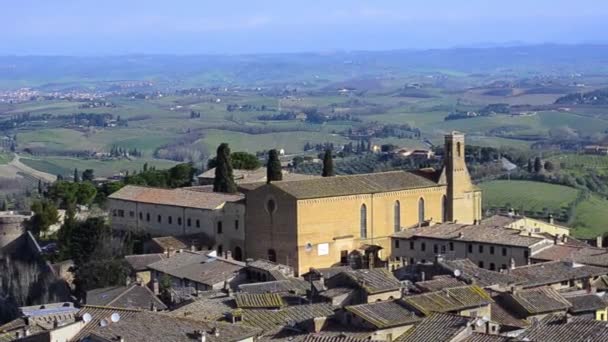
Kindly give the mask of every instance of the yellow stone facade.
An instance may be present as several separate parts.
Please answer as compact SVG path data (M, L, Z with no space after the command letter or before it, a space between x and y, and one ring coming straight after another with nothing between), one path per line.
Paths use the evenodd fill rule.
M263 185L246 193L246 227L246 256L252 258L264 258L292 266L297 274L306 273L311 267L320 268L346 264L347 256L367 245L381 246L378 257L385 260L391 253L391 234L399 230L417 226L422 221L430 221L430 224L455 220L461 223L473 223L481 218L481 193L471 182L464 160L464 135L457 133L446 136L446 147L463 149L449 154L451 160L447 161L441 174L429 185L401 189L394 191L362 193L340 196L308 198L302 199L284 191L274 183ZM314 182L314 180L304 180L299 182Z

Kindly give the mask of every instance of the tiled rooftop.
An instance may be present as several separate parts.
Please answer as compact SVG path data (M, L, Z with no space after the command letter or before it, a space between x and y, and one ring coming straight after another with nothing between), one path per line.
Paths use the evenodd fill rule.
M459 270L461 274L461 278L465 279L482 287L490 287L496 285L504 286L514 284L518 284L526 281L526 279L512 274L498 272L480 268L478 266L468 259L460 259L456 260L444 260L439 262L439 265L452 272Z
M442 341L452 341L452 339L464 331L473 319L468 317L465 317L442 313L434 313L413 328L396 339L395 342L419 342Z
M234 299L222 292L216 291L209 291L207 292L199 292L195 300L176 309L168 313L170 315L176 317L185 317L190 319L215 321L223 318L235 308Z
M262 309L264 308L271 309L280 308L285 305L282 298L279 294L273 293L256 294L242 293L235 293L235 300L237 308L247 309L258 308Z
M134 271L142 271L146 270L148 265L154 263L163 259L164 255L161 253L156 253L152 254L132 255L125 256L125 260L126 260Z
M224 203L240 201L245 197L241 194L230 194L214 192L205 192L181 189L166 189L127 185L109 196L108 198L142 203L163 205L212 210L221 207Z
M377 268L373 269L367 269L347 270L340 273L351 279L367 292L371 294L392 291L400 289L401 285L399 281L389 270L382 268Z
M404 297L403 300L414 308L427 315L433 312L451 312L487 305L493 302L492 298L481 288L475 285L466 286L444 289L439 291Z
M528 316L554 312L564 310L566 310L571 307L570 302L566 299L556 290L550 287L542 287L531 289L518 291L512 294L505 294L513 301L521 306L526 312Z
M334 308L329 304L322 303L316 304L292 306L277 310L268 310L242 309L242 318L244 323L254 327L261 328L265 332L269 332L281 329L286 326L299 324L316 317L330 317L334 315Z
M115 310L106 308L83 308L82 313L89 312L93 317L93 321L87 324L83 330L74 341L79 341L82 337L92 336L111 341L117 341L120 336L126 341L133 342L163 341L188 342L202 340L198 331L206 331L206 342L224 342L239 341L259 334L259 330L243 325L200 321L184 318L180 318L158 313L133 311L131 312L119 311L120 320L116 323L111 322L105 327L100 326L99 321L103 318L108 319Z
M548 342L585 342L608 341L608 327L606 322L585 319L573 318L566 323L562 315L550 315L542 320L537 324L528 328L525 332L518 336L518 339L522 341Z
M479 225L472 225L453 223L445 223L433 225L425 227L407 229L393 234L393 237L400 238L416 238L414 237L440 239L504 245L508 246L529 247L547 239L539 237L524 235L521 230L507 228L503 227L508 223L511 222L512 218L497 215L484 220Z
M584 312L593 311L600 309L604 309L608 307L608 303L604 301L601 297L595 294L585 294L587 295L566 296L567 301L571 303L572 307L568 310L572 313L575 314Z
M417 188L422 188L438 186L438 184L426 178L410 172L400 171L353 175L315 178L311 179L292 181L284 181L272 182L271 185L298 199L307 199L325 197L332 197L395 191Z
M423 292L429 292L438 291L445 288L464 286L466 283L449 275L440 275L442 276L437 276L430 280L416 282L415 286Z
M147 286L141 286L137 284L127 286L103 288L87 291L86 298L87 305L116 307L121 308L130 308L135 309L150 310L153 308L157 310L163 310L167 309L166 305L156 297L152 291Z
M590 266L564 261L553 261L517 267L508 271L508 274L523 278L525 278L524 287L528 287L539 286L556 283L569 280L580 279L599 276L608 274L608 268L594 266Z
M363 319L374 326L378 329L383 329L391 327L401 326L414 324L421 320L420 317L417 316L398 300L391 301L387 301L348 306L345 309L355 315Z
M239 289L243 292L250 293L277 293L284 294L291 293L306 294L307 291L310 290L310 284L309 282L299 278L290 278L283 280L245 284L239 285Z

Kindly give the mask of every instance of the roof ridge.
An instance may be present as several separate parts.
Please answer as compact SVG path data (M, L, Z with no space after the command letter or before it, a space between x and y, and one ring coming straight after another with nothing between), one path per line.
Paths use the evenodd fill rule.
M119 311L136 312L143 312L144 310L132 308L123 308L107 306L95 305L83 305L81 309L87 308L98 309L102 309Z

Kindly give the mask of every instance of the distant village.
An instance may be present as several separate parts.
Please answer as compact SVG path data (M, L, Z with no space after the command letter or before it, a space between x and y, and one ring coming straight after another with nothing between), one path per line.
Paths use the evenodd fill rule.
M63 225L50 226L44 234L60 234L67 227L72 227L71 247L80 246L74 258L56 262L49 258L49 249L63 251L67 246L41 245L35 225L44 221L28 212L0 212L0 267L13 278L0 275L0 289L16 295L41 284L53 294L6 312L7 305L0 312L11 319L0 324L0 341L202 341L411 342L415 341L488 342L520 341L559 342L608 341L608 253L603 235L588 241L572 238L569 228L557 224L550 214L544 219L526 217L515 211L483 218L482 191L473 184L465 163L465 136L454 131L446 135L442 168L335 176L330 154L323 159L323 175L305 175L283 169L277 150L270 153L267 167L253 171L234 170L220 145L215 167L197 176L198 185L166 188L129 184L115 191L108 190L108 211L98 220L85 207L77 207L77 215L62 211ZM83 289L82 272L120 273L117 263L95 268L115 244L114 239L96 247L86 244L96 238L95 230L76 232L77 222L84 220L101 228L106 220L116 236L137 236L138 252L113 261L126 266L126 276L110 286ZM10 263L31 265L19 273L12 273ZM74 270L86 254L90 268ZM102 274L87 274L94 283ZM74 193L83 196L85 185ZM9 303L12 298L0 298L0 303ZM418 151L397 151L409 155Z

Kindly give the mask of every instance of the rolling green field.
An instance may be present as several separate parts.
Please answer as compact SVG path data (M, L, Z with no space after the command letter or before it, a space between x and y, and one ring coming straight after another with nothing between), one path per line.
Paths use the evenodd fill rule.
M575 236L585 238L593 238L608 231L607 223L608 221L608 200L601 198L598 196L593 195L588 199L579 204L576 208L575 213L576 214L575 219L572 225L575 229Z
M559 213L567 208L577 197L579 190L565 186L529 181L516 181L498 180L481 183L480 186L483 192L483 204L484 208L511 208L533 212L541 213L546 209L554 213Z
M589 169L604 173L608 172L608 156L595 155L577 154L559 154L549 158L554 164L567 169L571 171L577 171L580 173L581 170Z
M71 176L75 167L81 172L87 169L93 169L96 177L108 177L120 172L130 171L128 172L140 171L146 162L150 166L154 166L158 169L166 169L172 167L177 162L154 159L120 160L115 160L105 161L93 159L84 159L53 157L45 157L43 158L20 158L21 162L35 169L55 175Z

